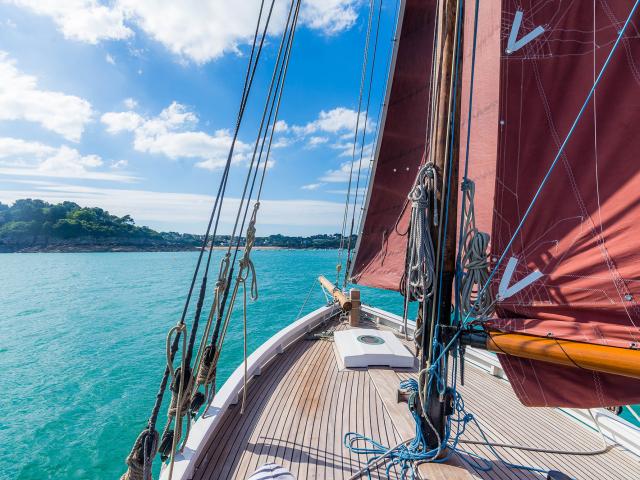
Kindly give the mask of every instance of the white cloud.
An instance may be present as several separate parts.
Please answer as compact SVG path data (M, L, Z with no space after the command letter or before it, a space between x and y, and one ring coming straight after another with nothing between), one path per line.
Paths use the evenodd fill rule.
M103 5L96 0L8 0L14 4L29 9L37 14L48 16L53 20L66 38L95 44L102 40L118 40L130 37L134 32L124 24L124 11L118 6Z
M345 107L337 107L330 110L322 110L314 120L302 125L290 125L284 120L277 121L275 131L284 135L277 138L273 148L280 148L287 147L295 143L304 141L307 148L315 148L324 144L330 144L332 148L341 150L340 156L345 156L348 148L350 156L353 143L348 140L353 139L356 127L358 115L356 111ZM373 132L376 123L369 119L367 123L367 133ZM361 130L364 126L365 114L361 112L359 126Z
M275 125L275 132L279 133L288 131L289 127L286 121L282 120L278 120Z
M123 102L124 106L129 110L132 110L138 107L138 103L135 99L131 98L126 98Z
M101 120L106 126L108 132L114 134L126 131L135 131L144 121L140 114L129 111L123 112L109 112L102 115Z
M37 142L30 142L20 139L4 137L0 139L0 174L8 176L73 178L127 182L135 182L136 178L126 174L116 174L95 170L103 165L103 160L97 155L83 155L76 149L63 145L59 147L54 147Z
M331 148L335 149L340 151L339 156L342 157L353 157L354 153L354 146L353 141L349 142L338 142L331 145ZM373 152L373 142L364 145L362 152L363 164L371 159ZM359 137L358 142L355 151L355 155L357 159L359 159L361 146Z
M355 0L307 0L303 2L304 7L301 11L301 18L302 22L315 29L321 30L326 34L331 35L347 29L353 25L357 19L357 6L359 2Z
M18 190L0 190L0 202L11 203L20 198L38 198L50 202L73 201L83 206L98 206L120 216L130 213L139 225L146 225L157 229L199 233L204 231L214 198L208 195L181 193L173 193L131 189L98 188L49 182L29 182L32 186ZM341 215L344 207L342 202L291 199L287 200L276 200L262 199L258 217L258 235L266 235L274 233L287 233L308 234L324 231L334 231L337 227L336 219ZM223 205L221 220L221 233L230 233L239 203L239 198L226 198Z
M294 139L287 137L278 137L280 138L276 138L275 142L272 144L272 148L274 149L287 147L291 145L295 142L295 139Z
M149 118L131 111L119 112L109 112L102 115L101 120L106 126L108 132L114 134L127 131L134 133L134 149L140 152L163 155L172 159L189 158L201 160L194 165L200 168L211 170L222 168L226 163L232 140L231 131L224 129L218 130L210 134L192 129L198 124L198 117L183 105L173 102L170 106L164 109L158 116ZM244 161L251 146L237 139L235 147L233 162L239 163Z
M41 157L52 154L56 149L38 142L28 142L22 139L7 137L2 137L0 140L0 159L20 159L29 156Z
M68 140L76 142L80 140L86 123L90 121L92 114L92 108L89 102L79 97L58 92L38 89L36 77L24 74L17 69L15 61L10 58L6 52L0 51L0 120L25 120L37 123L45 128L61 135Z
M320 177L319 181L330 183L339 183L348 182L350 174L352 170L351 168L352 162L345 162L340 165L340 168L326 171L325 174ZM352 173L354 181L357 177L358 171L358 166L359 162L355 161L353 164L353 173ZM361 176L369 167L369 162L363 160L361 168Z
M115 60L111 54L107 53L105 57L105 59L107 62L108 63L115 66L116 64Z
M312 148L317 146L328 142L329 138L325 136L313 136L309 138L307 145Z
M356 127L357 111L343 107L338 107L328 111L322 110L319 114L317 119L302 126L295 126L291 127L294 132L301 135L306 135L318 132L337 133L354 132Z
M353 185L351 191L349 192L348 189L338 189L326 190L325 193L327 193L337 195L345 196L349 193L351 197L352 199L356 194L355 189L355 185ZM364 196L366 192L364 190L361 185L358 192L358 198L360 198Z
M220 57L226 53L238 53L240 46L249 43L253 36L260 6L260 0L245 0L233 2L222 0L183 0L177 4L174 0L116 0L106 5L94 0L4 0L29 9L35 13L51 17L65 37L94 44L102 40L119 40L128 38L134 34L128 24L134 24L173 53L199 63L203 63ZM300 23L327 35L334 35L351 27L357 19L357 8L361 0L304 0L301 7ZM269 31L273 35L281 33L286 21L289 1L276 2ZM265 3L266 10L270 3Z
M301 187L301 189L306 190L316 190L321 187L325 185L324 183L310 183L312 184L308 184Z
M114 161L111 165L111 168L115 169L119 169L124 168L128 166L128 161L126 160L119 160L115 162Z

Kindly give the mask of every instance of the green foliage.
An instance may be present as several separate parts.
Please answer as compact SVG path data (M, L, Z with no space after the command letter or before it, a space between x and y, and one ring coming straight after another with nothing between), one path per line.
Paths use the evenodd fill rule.
M11 206L0 203L0 251L15 251L25 247L41 248L53 241L60 241L71 244L92 245L133 245L143 248L152 247L162 249L166 247L182 249L199 247L202 242L202 236L169 232L157 232L145 226L136 226L133 218L129 215L118 217L100 208L81 207L75 203L66 201L54 205L37 199L20 199ZM255 246L295 248L338 248L341 244L340 234L326 234L307 237L277 235L256 238ZM227 246L233 240L227 235L218 235L213 243L216 246ZM355 235L351 240L351 247L355 247L356 239ZM239 243L244 246L244 238ZM348 239L344 240L345 248Z
M58 204L52 204L36 199L20 199L10 206L0 203L0 242L17 244L24 243L33 243L34 238L71 240L80 238L97 239L121 239L124 244L128 238L145 241L196 246L202 241L199 236L176 234L161 234L147 227L138 227L130 215L119 217L97 207L91 208L81 207L75 203L66 201Z

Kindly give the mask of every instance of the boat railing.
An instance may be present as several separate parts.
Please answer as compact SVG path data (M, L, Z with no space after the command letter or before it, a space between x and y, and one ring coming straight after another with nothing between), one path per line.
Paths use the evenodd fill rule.
M244 364L240 364L217 392L212 402L191 427L188 439L182 451L176 454L171 480L185 480L192 478L199 455L206 451L205 447L228 407L238 402L244 383ZM281 330L264 343L247 358L247 380L261 374L261 370L273 360L278 354L282 353L293 343L321 324L329 320L341 311L334 305L327 305L311 312ZM160 479L165 480L169 479L169 469L163 464Z

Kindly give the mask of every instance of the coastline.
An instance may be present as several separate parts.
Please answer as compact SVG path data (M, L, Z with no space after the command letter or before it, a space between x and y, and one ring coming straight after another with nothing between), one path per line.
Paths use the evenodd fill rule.
M138 252L142 253L147 252L199 252L202 247L190 246L152 246L144 247L132 245L95 245L91 246L85 245L73 245L63 246L57 245L48 247L38 246L25 247L13 249L0 245L0 254L23 253L133 253ZM252 251L269 251L292 250L333 250L336 248L300 247L270 246L253 246ZM222 251L227 249L227 246L215 246L207 248L207 250Z

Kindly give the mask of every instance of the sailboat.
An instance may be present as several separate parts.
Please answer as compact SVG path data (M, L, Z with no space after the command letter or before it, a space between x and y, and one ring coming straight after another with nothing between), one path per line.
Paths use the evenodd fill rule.
M202 248L183 314L167 338L168 361L151 415L129 455L124 480L150 479L159 456L163 480L278 478L567 479L640 479L640 430L605 408L640 403L640 193L637 166L640 149L640 17L639 0L576 1L502 0L400 0L384 102L361 219L357 221L362 155L355 146L366 126L366 80L383 0L370 0L359 108L365 124L356 128L353 170L343 224L343 245L336 281L318 278L330 300L292 323L248 355L217 391L216 366L234 307L242 310L246 328L249 299L258 295L251 253L259 216L260 196L295 36L300 0L291 0L232 239L218 269L212 266L210 250ZM275 1L262 1L236 124L241 123ZM402 317L367 304L358 285L397 291L405 297ZM203 247L216 235L233 149L222 177ZM168 404L166 427L159 428L160 410Z

